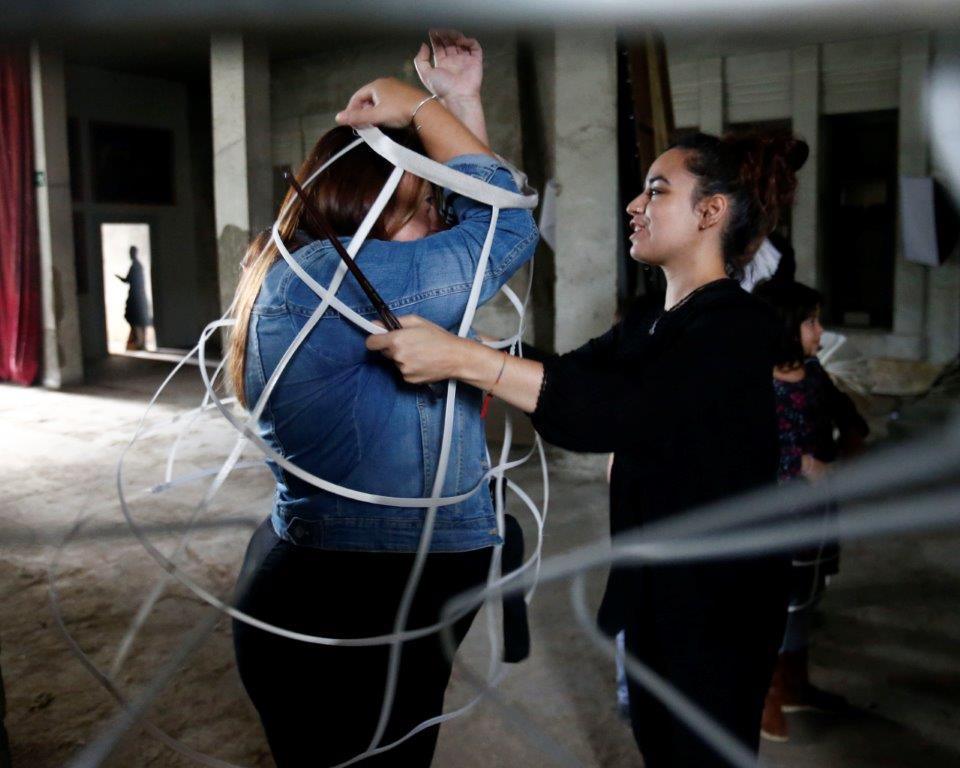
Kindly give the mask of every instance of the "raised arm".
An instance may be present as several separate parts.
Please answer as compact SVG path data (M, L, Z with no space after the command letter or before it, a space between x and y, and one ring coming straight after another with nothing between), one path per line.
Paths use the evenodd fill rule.
M483 143L489 144L484 113L481 100L481 89L483 74L483 51L478 41L454 30L433 30L429 31L430 47L423 43L413 62L416 70L424 86Z
M447 109L436 100L425 101L430 95L422 90L394 78L380 78L360 88L351 98L345 109L336 115L337 124L356 126L376 125L399 128L414 124L429 156L439 162L446 162L455 157L472 154L492 155L490 149L482 142Z

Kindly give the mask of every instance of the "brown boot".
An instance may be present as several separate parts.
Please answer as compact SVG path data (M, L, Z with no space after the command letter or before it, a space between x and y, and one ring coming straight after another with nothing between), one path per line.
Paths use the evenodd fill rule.
M782 706L783 696L783 674L781 660L778 659L767 695L765 700L761 723L761 737L770 741L779 742L788 742L788 727Z
M841 712L850 706L844 697L819 689L810 683L809 678L807 650L781 653L778 663L778 669L782 668L782 676L781 705L784 713L811 710L826 712Z

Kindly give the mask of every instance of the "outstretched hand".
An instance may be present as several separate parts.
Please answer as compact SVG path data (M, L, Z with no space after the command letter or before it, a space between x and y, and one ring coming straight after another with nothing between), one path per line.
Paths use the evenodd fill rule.
M366 341L367 349L380 352L395 363L405 381L415 384L441 381L456 377L458 354L463 344L471 343L416 315L399 317L402 329L381 334L371 334Z
M440 98L445 100L479 99L483 75L483 55L481 46L476 39L468 38L458 31L430 29L429 34L431 47L423 44L414 59L414 65L421 80L425 87ZM434 59L431 63L431 48Z

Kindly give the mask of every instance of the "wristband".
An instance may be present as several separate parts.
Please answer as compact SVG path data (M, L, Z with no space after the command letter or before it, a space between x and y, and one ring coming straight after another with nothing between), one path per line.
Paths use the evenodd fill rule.
M410 120L418 132L421 128L415 124L415 118L419 110L426 104L430 101L438 98L436 94L431 94L419 102L412 112Z

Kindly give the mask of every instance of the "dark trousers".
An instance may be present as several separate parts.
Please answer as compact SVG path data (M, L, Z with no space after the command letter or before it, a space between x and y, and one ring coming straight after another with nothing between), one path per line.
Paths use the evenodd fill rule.
M234 643L240 677L259 714L278 768L334 765L367 750L380 714L386 680L389 646L333 647L287 639L234 621ZM362 637L390 633L415 556L411 553L379 553L327 551L298 546L277 538L267 520L255 533L249 545L237 587L236 606L254 617L297 632L332 637ZM436 633L403 644L396 697L382 744L394 742L422 722L442 713L444 693L452 669ZM492 548L466 552L429 554L411 611L407 629L435 624L447 599L486 581ZM364 766L416 768L430 766L438 734L437 725L422 731L394 749L356 764ZM476 610L453 625L456 645L463 640L476 614Z
M789 590L789 562L785 557L717 564L697 564L643 569L626 628L626 648L693 701L749 750L758 751L761 713L783 634ZM729 765L698 736L686 727L643 688L627 678L633 731L647 768L725 768Z

